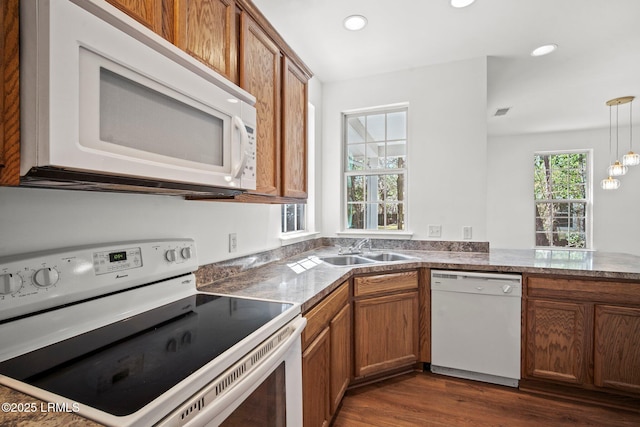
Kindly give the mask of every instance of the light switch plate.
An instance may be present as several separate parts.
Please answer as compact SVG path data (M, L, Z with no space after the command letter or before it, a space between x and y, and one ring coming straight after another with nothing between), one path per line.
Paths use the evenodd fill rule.
M428 237L441 237L441 225L429 225L428 228Z
M230 233L229 236L229 251L230 253L238 251L237 250L237 237L236 233Z
M467 240L472 239L472 227L470 226L464 226L463 229L463 239Z

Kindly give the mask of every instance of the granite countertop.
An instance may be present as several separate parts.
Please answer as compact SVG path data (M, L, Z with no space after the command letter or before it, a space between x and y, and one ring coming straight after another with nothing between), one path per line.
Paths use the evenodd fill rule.
M411 260L351 266L335 266L319 261L319 257L336 255L336 247L320 247L255 268L250 268L238 274L205 283L199 281L199 289L203 291L300 303L304 312L354 274L381 273L424 267L444 269L520 273L553 274L597 278L640 281L640 257L626 254L560 250L492 250L484 252L425 251L395 249L391 251L415 257Z
M384 273L422 267L441 269L520 273L534 273L636 281L640 282L640 257L626 254L557 250L490 250L486 252L467 252L393 249L391 251L411 256L412 260L344 267L333 266L320 261L319 257L336 255L336 248L331 246L312 247L305 245L305 251L278 252L275 260L259 261L260 256L249 256L220 263L224 267L204 266L197 273L198 287L201 291L300 303L302 311L306 311L346 280L355 274ZM0 412L0 424L4 426L101 426L73 413L57 412L47 412L45 403L29 396L0 385L0 403L27 403L36 408L35 412L18 411L14 412Z

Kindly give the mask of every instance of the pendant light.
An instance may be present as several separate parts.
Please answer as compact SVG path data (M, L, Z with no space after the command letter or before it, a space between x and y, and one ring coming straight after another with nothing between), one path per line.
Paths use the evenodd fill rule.
M631 102L633 99L633 97L621 97L610 100L605 103L609 106L610 114L610 150L611 148L611 136L612 128L611 111L611 107L615 105L616 109L616 158L615 162L608 167L608 176L622 176L627 173L628 167L620 163L618 159L619 149L619 105Z
M619 163L616 159L616 161L608 167L608 178L601 181L601 188L605 190L615 190L619 188L621 183L618 179L613 178L613 176L618 176L623 175L623 171L626 173L621 164L618 168ZM606 105L609 106L609 157L611 160L612 144L612 114L611 107L614 105L620 105L617 101L622 98L617 98L606 102Z
M629 152L623 156L622 164L626 166L635 166L640 164L640 154L633 152L632 145L633 140L632 125L632 102L634 98L632 96L629 105L629 136L630 134L629 141Z

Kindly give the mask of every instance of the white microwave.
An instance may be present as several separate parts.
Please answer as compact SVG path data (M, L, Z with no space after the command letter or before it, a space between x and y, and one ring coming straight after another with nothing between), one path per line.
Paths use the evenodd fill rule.
M103 0L36 0L21 2L21 181L22 185L117 191L137 191L168 193L231 196L256 187L256 119L255 98L130 17Z

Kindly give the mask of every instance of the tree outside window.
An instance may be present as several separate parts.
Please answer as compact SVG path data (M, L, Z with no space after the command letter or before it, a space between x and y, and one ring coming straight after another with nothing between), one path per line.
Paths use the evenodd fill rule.
M535 224L536 230L535 239L536 247L588 248L589 238L588 234L590 195L588 160L588 152L569 152L567 153L537 153L534 157L534 188L535 210Z

